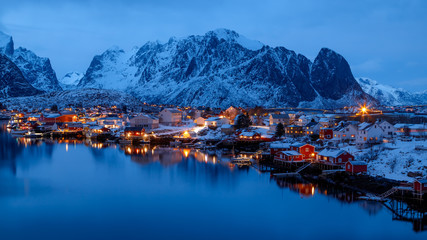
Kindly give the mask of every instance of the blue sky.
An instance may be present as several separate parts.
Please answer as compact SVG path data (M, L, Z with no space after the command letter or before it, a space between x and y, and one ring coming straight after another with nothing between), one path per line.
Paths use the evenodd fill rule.
M223 0L211 1L193 0L185 1L163 0L150 1L88 0L59 1L47 0L32 1L28 0L10 1L0 0L0 30L13 36L16 46L23 46L34 51L39 55L49 57L60 79L68 71L85 71L93 57L114 45L127 49L155 40L166 41L170 36L183 37L195 34L203 34L208 31L219 28L231 29L251 39L258 40L270 46L283 46L302 54L313 60L321 47L328 47L343 55L350 64L355 77L368 77L382 83L415 91L427 90L427 1L419 0L357 1L319 0L302 0L298 1L272 0L255 1L245 0Z

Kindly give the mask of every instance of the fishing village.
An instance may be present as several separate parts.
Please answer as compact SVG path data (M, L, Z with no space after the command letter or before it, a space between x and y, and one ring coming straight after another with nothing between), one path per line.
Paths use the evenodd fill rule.
M146 105L141 111L114 106L110 107L98 106L87 108L70 108L59 109L55 106L41 110L1 110L0 118L7 123L6 127L9 134L16 138L20 144L36 144L40 141L66 143L66 148L77 142L99 149L111 146L119 147L126 155L130 155L135 161L143 162L146 154L152 155L163 148L172 148L185 158L192 154L202 162L209 162L239 169L254 168L260 173L267 174L280 186L285 185L303 194L314 195L314 184L318 189L318 193L327 192L328 186L345 189L352 192L350 199L362 199L381 203L393 212L396 219L412 222L415 231L423 231L427 229L427 204L425 200L427 191L427 170L426 161L427 145L426 106L416 106L397 108L371 109L367 106L335 110L309 109L265 109L260 107L245 109L231 106L227 109L194 108L188 107ZM344 199L350 198L345 194Z

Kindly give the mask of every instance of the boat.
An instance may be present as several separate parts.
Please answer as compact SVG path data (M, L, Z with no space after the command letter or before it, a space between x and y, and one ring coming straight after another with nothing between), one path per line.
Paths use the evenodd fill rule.
M24 136L26 138L40 138L44 135L41 133L36 133L33 131L29 131L25 133Z
M12 135L23 135L28 132L28 130L14 129L12 129L11 132Z
M247 166L251 166L252 164L252 159L247 157L234 157L231 159L231 163L235 164L239 167Z

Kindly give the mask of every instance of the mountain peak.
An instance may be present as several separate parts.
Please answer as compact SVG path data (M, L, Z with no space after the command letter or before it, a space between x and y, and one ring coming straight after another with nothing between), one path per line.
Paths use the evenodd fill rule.
M260 49L264 46L264 44L258 41L249 39L244 36L243 36L232 30L223 28L218 28L218 29L211 31L207 32L204 36L214 36L218 38L219 39L223 39L226 41L234 42L238 44L247 49L251 50L256 51Z
M0 53L4 54L8 56L12 56L14 52L14 45L12 37L0 31Z

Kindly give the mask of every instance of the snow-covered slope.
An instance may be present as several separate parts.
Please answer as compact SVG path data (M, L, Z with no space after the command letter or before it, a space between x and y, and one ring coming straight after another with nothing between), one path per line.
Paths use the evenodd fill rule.
M416 93L412 93L400 88L396 88L389 86L380 84L372 79L366 78L359 78L357 81L365 92L369 94L375 98L383 105L391 106L404 105L408 105L427 104L427 91L420 92Z
M70 90L47 93L40 95L28 97L19 97L4 99L0 101L10 109L39 109L56 104L61 108L69 106L91 107L100 105L103 106L113 106L111 105L121 106L125 105L130 109L139 110L143 103L129 94L126 94L120 91L112 90L90 89L80 89L76 90Z
M21 96L29 96L41 93L41 91L37 90L30 84L28 82L24 77L20 70L7 56L0 53L0 99L5 98Z
M84 76L78 85L79 88L88 88L117 89L125 91L139 97L144 101L167 104L220 107L227 107L231 105L246 106L298 106L302 101L308 104L319 99L326 101L335 106L353 104L357 101L369 100L374 101L369 95L365 94L355 80L347 63L342 56L329 49L322 49L314 63L302 55L282 47L273 48L248 39L231 30L221 29L209 32L202 36L191 36L181 39L171 38L167 43L149 42L139 48L134 48L130 53L116 47L109 49L102 54L94 57ZM346 96L356 97L344 102L340 100ZM314 75L315 81L311 82Z
M53 69L48 58L39 57L31 51L21 47L17 48L19 49L15 49L12 60L21 70L28 82L36 88L47 92L58 91L62 90L57 79L56 74Z
M79 72L70 72L66 74L65 73L64 77L59 80L60 86L63 88L61 89L68 90L75 89L80 81L84 76L84 74Z
M14 50L14 46L13 41L11 36L7 35L0 31L0 54L3 54L7 56L11 56L12 55Z
M0 53L4 54L18 66L26 80L34 87L40 90L49 92L54 91L58 91L62 90L56 77L55 71L53 69L48 58L39 57L31 51L21 47L14 49L14 45L12 37L1 32L0 33Z

